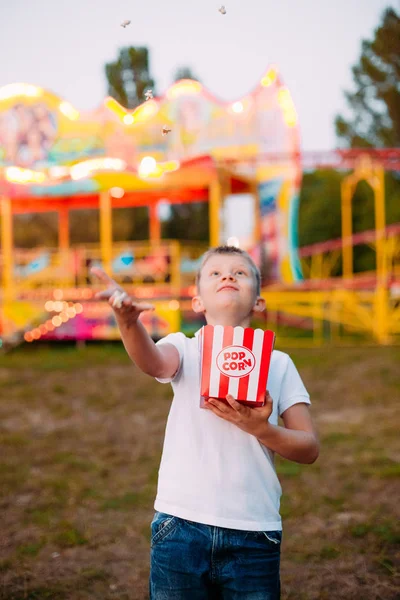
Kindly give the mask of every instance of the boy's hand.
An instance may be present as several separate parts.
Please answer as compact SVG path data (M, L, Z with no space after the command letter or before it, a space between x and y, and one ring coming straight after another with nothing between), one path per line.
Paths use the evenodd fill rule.
M141 313L148 310L153 310L154 306L148 303L138 301L128 295L119 284L112 279L104 270L98 267L91 267L91 273L93 274L103 283L107 286L106 290L96 293L95 298L103 300L108 300L108 302L118 317L122 317L130 325L136 323Z
M209 398L204 406L218 416L234 424L244 431L257 437L265 428L268 423L268 420L272 412L273 405L273 401L267 390L266 395L266 402L265 406L252 408L241 404L236 401L233 396L228 394L226 398L228 405L215 398Z

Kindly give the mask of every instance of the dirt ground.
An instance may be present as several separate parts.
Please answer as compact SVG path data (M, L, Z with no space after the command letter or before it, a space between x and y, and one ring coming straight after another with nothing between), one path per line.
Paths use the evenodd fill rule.
M158 467L171 395L170 387L161 385L138 372L118 344L82 348L28 346L0 358L0 523L0 598L6 600L143 600L147 598L149 559L149 525L152 517ZM284 492L281 508L284 524L282 551L282 600L400 600L400 511L399 507L400 487L400 348L326 348L289 351L312 397L312 411L321 441L321 455L314 465L300 465L277 457L277 469Z

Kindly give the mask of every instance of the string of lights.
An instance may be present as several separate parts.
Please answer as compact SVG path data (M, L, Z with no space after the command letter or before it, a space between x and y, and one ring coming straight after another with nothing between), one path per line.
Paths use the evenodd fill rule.
M48 299L44 307L47 313L57 313L43 323L29 330L24 333L24 340L27 342L32 342L41 338L41 337L54 330L83 312L83 306L80 302L76 303L58 300L53 301Z

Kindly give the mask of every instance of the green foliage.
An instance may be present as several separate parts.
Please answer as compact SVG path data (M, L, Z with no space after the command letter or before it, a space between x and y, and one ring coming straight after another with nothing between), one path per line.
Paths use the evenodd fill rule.
M9 570L13 567L13 564L11 560L7 559L3 559L1 560L0 561L0 573L4 573Z
M199 203L176 205L171 205L171 215L169 219L162 224L162 234L165 239L177 239L195 241L208 241L209 237L208 210L208 203L200 202Z
M360 61L352 69L355 86L355 92L346 92L346 99L354 116L350 121L341 116L337 116L335 124L337 134L349 147L400 147L400 15L394 8L387 8L383 15L382 22L375 32L373 40L363 40Z
M16 372L20 372L21 362L27 360L36 373L57 371L75 373L80 369L97 366L108 366L118 364L132 364L121 342L98 344L88 344L82 347L77 347L73 345L61 345L56 348L50 344L41 346L39 352L37 346L29 345L24 345L16 348L7 355L0 355L0 368L7 368ZM0 442L9 444L17 447L27 444L26 438L18 433L6 433L0 435ZM22 382L22 386L26 387L26 382ZM12 389L15 391L15 384Z
M320 558L323 559L334 559L338 557L341 553L339 549L333 546L328 545L323 547L322 548L320 552Z
M58 236L57 213L51 211L50 213L14 215L13 219L14 223L14 227L13 234L15 247L22 248L31 248L40 246L57 247L58 241Z
M137 241L149 239L149 212L147 206L140 206L136 207L131 207L127 208L113 209L113 240L116 242L121 241L132 240Z
M6 588L4 588L4 598L7 598L7 600L66 600L67 597L72 597L69 595L65 595L68 593L61 590L57 587L49 586L44 587L40 587L32 589L25 589L19 592L14 593Z
M372 520L358 523L352 526L349 531L352 537L357 538L363 538L372 534L381 545L389 544L398 545L400 544L400 530L398 525L387 519L385 519L377 523Z
M154 90L154 81L151 77L149 70L149 50L145 47L125 47L119 50L119 55L116 61L109 63L105 65L105 72L108 84L108 91L109 95L116 99L123 107L133 109L145 100L144 92L148 89Z
M70 523L65 522L60 524L61 529L54 537L54 543L63 548L78 546L82 545L87 544L88 541L82 533Z
M176 69L173 79L174 82L176 82L183 79L189 79L197 81L200 81L198 77L193 73L190 67L186 66L181 66Z
M299 243L300 247L341 237L341 208L340 185L346 173L325 169L304 174L300 198L299 223ZM372 189L364 182L360 182L356 189L352 202L353 222L353 233L374 229L374 199ZM398 173L385 173L385 184L386 224L400 222L400 177ZM365 245L354 246L354 271L358 272L375 269L375 254L373 250ZM339 261L333 274L338 276L341 272L341 265Z
M299 225L299 243L301 247L330 239L341 237L340 185L343 175L335 171L329 170L319 170L314 172L304 174L300 198Z
M139 498L139 494L135 493L128 492L121 496L118 496L105 500L101 506L102 510L130 510L138 505Z
M100 581L107 581L110 577L107 571L103 569L95 567L89 567L83 568L80 572L80 576L89 582Z
M279 457L276 461L276 470L279 475L286 477L296 477L302 473L302 466L298 463L284 460Z
M130 240L147 240L149 235L149 228L148 209L144 206L139 207L134 207L113 209L112 217L113 235L114 242ZM99 213L97 209L95 210L87 210L71 211L70 216L70 236L72 244L93 243L99 243L100 236L99 221Z
M41 540L37 542L33 542L26 544L20 545L17 549L17 554L22 557L24 556L29 557L36 557L42 548L45 544L45 540Z

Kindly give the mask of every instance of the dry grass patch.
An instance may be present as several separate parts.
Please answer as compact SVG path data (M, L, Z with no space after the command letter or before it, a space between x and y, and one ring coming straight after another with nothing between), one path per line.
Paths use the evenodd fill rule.
M79 347L29 347L0 358L0 463L2 527L0 541L0 598L6 600L146 600L149 557L149 529L164 431L171 395L169 387L160 385L135 370L120 345ZM290 351L312 396L314 417L321 439L321 456L314 465L300 465L277 458L277 470L283 486L282 511L284 521L282 568L282 600L311 600L336 598L342 600L394 600L399 597L399 445L400 350L396 348L327 349Z

